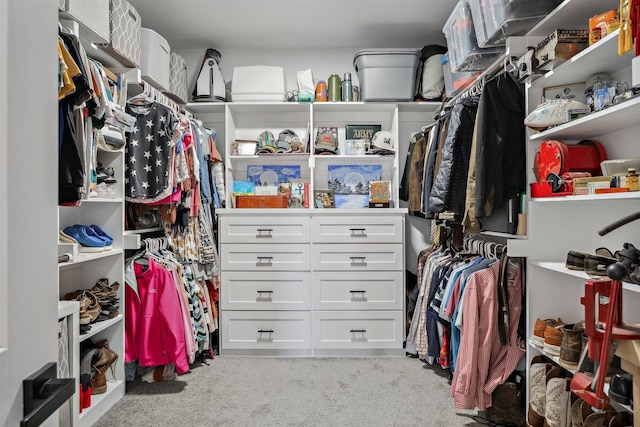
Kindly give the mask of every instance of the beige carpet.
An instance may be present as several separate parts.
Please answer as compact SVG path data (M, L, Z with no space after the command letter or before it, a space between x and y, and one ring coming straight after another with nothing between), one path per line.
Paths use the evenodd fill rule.
M198 364L188 373L168 382L148 384L138 379L128 385L127 394L98 421L97 427L116 426L373 426L432 426L447 427L480 426L470 418L476 412L456 410L449 395L448 372L429 366L416 358L260 358L218 356L207 365Z

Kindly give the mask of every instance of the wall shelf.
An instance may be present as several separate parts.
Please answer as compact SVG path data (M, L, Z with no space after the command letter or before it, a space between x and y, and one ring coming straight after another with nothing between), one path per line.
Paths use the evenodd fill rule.
M104 258L115 256L122 254L122 249L113 249L109 251L105 251L94 253L79 253L78 257L75 261L60 263L58 265L60 270L76 267L84 263L92 261L99 259Z
M85 334L80 335L79 341L82 342L109 328L114 325L123 321L124 315L119 315L111 319L102 321L91 324L91 329Z
M572 270L566 267L564 263L560 262L549 262L533 261L532 265L548 270L567 275L576 277L585 280L585 281L596 277L592 277L588 275L583 271L579 270ZM640 293L640 285L628 282L622 282L623 286L623 289L627 290L631 292ZM601 278L607 278L605 276Z
M640 96L618 104L561 125L546 130L529 137L529 141L543 141L549 139L581 139L587 136L594 138L609 133L632 127L638 124L637 119L640 114Z

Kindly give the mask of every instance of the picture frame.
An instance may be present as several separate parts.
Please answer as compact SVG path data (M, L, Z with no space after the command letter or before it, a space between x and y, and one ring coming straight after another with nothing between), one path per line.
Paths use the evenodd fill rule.
M585 95L586 86L585 82L580 82L571 84L548 87L543 89L543 98L542 103L556 99L573 99L586 104L586 93Z
M370 191L370 201L378 202L387 201L391 200L392 196L391 181L369 181Z
M314 198L316 205L316 207L321 208L335 208L334 192L330 190L314 190Z
M231 155L248 156L252 156L256 154L257 146L257 141L234 141L231 145Z
M328 175L327 187L334 192L335 195L340 194L353 194L366 195L368 200L370 189L368 184L372 181L382 181L382 165L378 164L355 164L347 165L343 164L335 165L327 165Z

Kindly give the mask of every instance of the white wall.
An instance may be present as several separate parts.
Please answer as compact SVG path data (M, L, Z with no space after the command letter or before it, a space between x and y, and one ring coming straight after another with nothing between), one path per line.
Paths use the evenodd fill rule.
M2 142L3 161L8 165L0 173L0 178L7 186L2 197L8 204L8 215L1 216L2 226L9 228L2 239L9 245L2 258L6 260L6 268L1 269L8 286L8 309L1 319L8 319L6 360L0 361L0 410L0 425L15 427L22 418L22 380L47 363L57 361L57 311L58 289L57 271L57 74L57 2L53 0L7 0L1 0L3 4L0 13L1 30L9 34L8 55L1 55L8 65L8 72L0 71L0 84L8 84L6 103L10 107L2 119L7 126L0 126L8 139ZM45 425L57 425L57 417L53 416ZM6 39L2 35L0 42L4 44Z
M8 378L9 358L6 348L8 344L8 274L7 270L8 244L8 203L7 199L8 187L7 183L8 173L7 115L8 65L7 61L8 51L8 0L0 0L0 422L8 411L9 389L4 379Z

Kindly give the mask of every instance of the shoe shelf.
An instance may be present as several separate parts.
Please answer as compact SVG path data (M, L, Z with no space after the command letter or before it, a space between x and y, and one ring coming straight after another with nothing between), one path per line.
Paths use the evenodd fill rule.
M91 404L88 408L83 409L79 416L80 421L82 425L92 425L125 394L125 381L123 380L115 381L112 379L107 381L107 390L105 393L91 396Z
M559 356L552 355L542 349L534 344L533 341L529 341L529 346L533 349L542 354L546 357L553 361L555 364L561 367L567 371L575 375L576 371L577 370L569 368L566 366L560 363L560 359Z
M112 250L93 253L80 253L75 261L59 263L58 265L60 270L62 270L76 267L84 263L92 261L103 258L115 256L119 255L123 253L123 249L112 249Z
M528 137L530 141L543 141L549 139L582 139L586 136L593 138L624 129L637 126L637 117L640 116L640 96L626 101L561 125L554 127Z
M583 279L585 281L593 278L585 273L584 271L576 270L572 270L566 267L564 263L560 262L547 262L533 261L532 264L541 268L552 271L572 276ZM623 289L633 292L640 293L640 285L628 282L623 282Z
M79 337L79 342L82 342L88 339L109 328L114 325L119 323L123 321L123 315L119 315L111 319L109 319L91 324L91 329L85 334L81 334Z
M557 365L574 375L577 373L576 369L569 368L565 365L561 364L558 356L552 355L545 351L541 348L537 347L532 341L529 341L529 347L542 354L546 357L551 360ZM629 405L624 405L612 399L610 401L611 405L619 411L625 411L633 413L633 408ZM609 384L608 382L604 384L604 393L608 396Z

